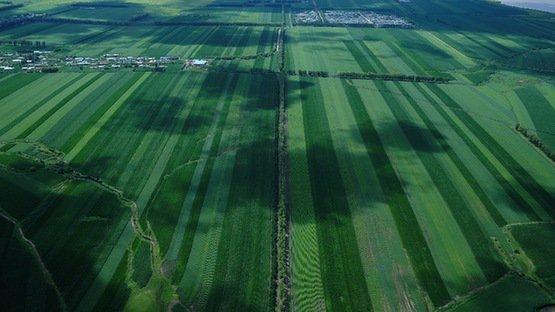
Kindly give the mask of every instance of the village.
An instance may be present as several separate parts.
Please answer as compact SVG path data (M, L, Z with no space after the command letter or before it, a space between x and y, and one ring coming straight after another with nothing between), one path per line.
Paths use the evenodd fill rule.
M71 67L87 67L90 69L105 69L110 68L114 69L121 68L136 68L155 69L162 70L166 68L168 64L171 64L179 62L179 57L175 56L165 56L157 58L153 57L135 56L122 56L119 54L106 54L101 57L67 56L63 58L64 65Z
M413 24L403 18L393 15L378 14L378 13L367 11L322 10L321 13L325 21L324 24L342 25L366 25L370 27L381 28L413 28ZM320 17L316 11L310 10L312 11L306 11L295 14L295 21L299 24L318 24L320 21Z
M127 68L148 70L155 71L164 71L171 64L177 64L181 63L180 57L176 56L148 57L149 56L123 56L117 53L107 54L99 57L83 56L58 56L51 51L36 50L32 52L26 53L8 52L0 55L0 72L21 70L27 72L50 72L57 71L61 68L72 68L98 70L114 70ZM208 60L200 59L188 59L183 61L183 68L196 68L208 65Z
M4 18L0 18L0 28L24 23L30 21L37 19L43 18L48 14L44 13L27 13L25 14L18 15L12 16L8 16Z
M298 24L313 24L317 23L321 21L321 19L317 12L313 10L309 10L311 11L305 11L296 13L294 17L295 22Z

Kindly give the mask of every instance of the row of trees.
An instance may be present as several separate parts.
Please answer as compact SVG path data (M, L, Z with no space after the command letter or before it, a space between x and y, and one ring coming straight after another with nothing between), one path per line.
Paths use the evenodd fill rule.
M79 3L75 3L71 4L71 6L76 7L98 7L117 8L126 7L129 5L122 3L102 2L77 2Z
M5 45L22 46L26 46L31 47L29 46L42 47L46 47L46 42L44 41L36 41L18 40L0 40L0 45Z
M224 23L220 22L198 21L160 21L152 23L155 25L164 26L177 26L181 25L188 26L263 26L274 27L280 24L278 23L274 23L268 22L270 23L256 22L234 22Z
M442 77L430 76L422 76L399 74L388 74L368 73L346 72L339 72L336 76L340 78L360 79L375 80L387 80L396 81L419 82L446 83L450 82L452 79Z
M124 26L128 25L133 21L119 21L97 20L82 19L70 18L63 18L57 17L55 18L45 18L41 19L42 22L51 23L55 23L78 24L101 25Z
M525 137L535 146L545 154L550 160L555 161L555 153L550 150L548 146L543 143L540 138L536 134L529 131L523 127L518 123L515 127L515 130L522 134Z
M335 77L349 79L377 80L401 81L414 82L448 83L451 79L442 77L428 76L421 76L398 74L384 74L370 73L348 72L340 72L336 74L331 74L326 71L314 71L300 70L296 71L291 70L287 71L287 75L293 76L298 75L304 77Z
M10 10L13 9L23 7L23 4L8 4L10 5L0 6L0 11Z
M220 56L213 59L217 60L228 60L226 61L235 60L248 60L260 58L271 57L274 53L274 51L270 52L268 52L260 53L252 55L234 56Z

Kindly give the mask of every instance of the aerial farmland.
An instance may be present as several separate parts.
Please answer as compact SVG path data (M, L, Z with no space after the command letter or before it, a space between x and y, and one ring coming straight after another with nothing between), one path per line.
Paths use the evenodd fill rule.
M484 0L170 0L150 1L0 0L0 294L3 311L501 311L552 311L555 307L555 15Z

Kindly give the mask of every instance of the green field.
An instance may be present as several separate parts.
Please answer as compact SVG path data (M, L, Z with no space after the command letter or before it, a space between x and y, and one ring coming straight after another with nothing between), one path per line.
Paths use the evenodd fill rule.
M244 0L152 1L24 1L0 2L0 263L0 291L5 311L497 311L532 311L555 302L555 77L555 23L553 14L515 8L484 0L382 0L248 1ZM412 28L377 28L367 24L304 24L295 22L296 14L312 10L318 15L325 11L395 15L411 22ZM112 56L148 61L171 56L175 61L166 66L109 66ZM106 66L70 65L75 58L105 62ZM28 13L40 15L11 24L6 21ZM206 60L206 65L190 65L192 60Z

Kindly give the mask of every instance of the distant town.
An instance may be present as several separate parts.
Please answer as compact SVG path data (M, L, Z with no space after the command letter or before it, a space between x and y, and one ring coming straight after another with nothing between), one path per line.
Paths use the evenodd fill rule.
M164 71L169 64L176 64L181 63L180 57L176 56L148 57L149 56L124 56L116 53L103 55L99 57L83 56L58 56L51 51L37 50L29 53L5 53L0 55L0 71L15 71L19 70L27 72L55 72L64 67L84 69L102 70L128 68L142 69L156 71ZM208 65L209 61L204 59L187 59L183 61L183 68L202 67Z
M341 24L348 25L365 25L370 27L383 28L413 28L413 24L403 18L393 15L378 14L378 13L366 11L326 10L320 11L321 14L313 10L300 12L295 14L295 22L298 24L332 24L337 25Z

